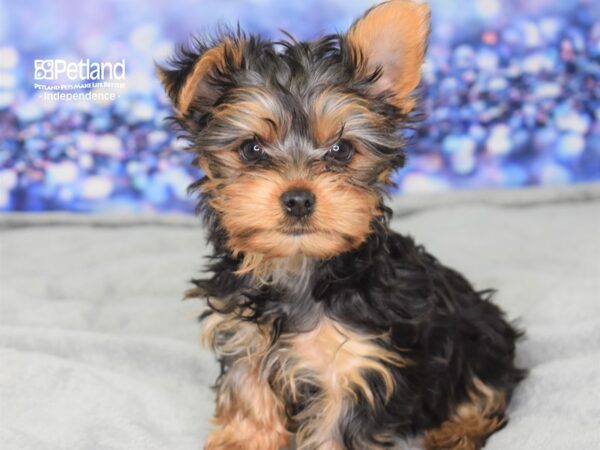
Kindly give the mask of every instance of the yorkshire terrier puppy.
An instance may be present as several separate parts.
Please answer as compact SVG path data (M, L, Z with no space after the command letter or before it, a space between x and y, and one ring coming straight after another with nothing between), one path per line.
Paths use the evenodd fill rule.
M490 299L490 291L477 292L458 272L444 266L410 238L393 232L387 225L391 211L382 202L393 171L402 166L405 159L401 129L412 121L429 27L429 7L405 0L393 0L371 9L344 34L327 36L313 42L272 42L240 32L221 32L217 38L181 49L167 67L159 67L161 79L175 109L174 118L189 139L204 177L191 186L200 192L199 211L204 215L214 252L210 278L197 280L187 296L207 298L203 337L217 354L223 371L217 383L216 429L204 444L207 450L345 449L364 450L393 448L405 437L422 435L425 449L481 449L489 435L506 424L505 410L512 391L525 374L514 366L515 340L520 336Z

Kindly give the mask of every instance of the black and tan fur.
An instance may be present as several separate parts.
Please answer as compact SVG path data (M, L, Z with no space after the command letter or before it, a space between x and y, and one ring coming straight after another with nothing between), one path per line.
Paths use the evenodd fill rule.
M223 369L217 384L216 428L204 445L207 450L274 450L295 447L302 450L390 449L404 436L422 435L426 449L479 449L489 435L505 424L504 412L513 389L524 374L512 364L518 332L504 320L502 312L490 300L490 291L478 292L457 272L444 266L411 239L388 229L389 209L382 203L391 173L404 164L404 142L399 131L414 121L415 89L419 84L428 31L429 11L426 5L394 0L371 9L343 35L329 35L313 42L269 41L239 32L223 32L210 42L198 41L177 54L168 68L159 68L163 83L176 111L174 118L187 137L205 176L192 186L200 192L199 212L203 213L214 249L209 278L197 281L187 296L207 299L203 339L216 353ZM293 218L282 204L283 195L292 190L312 193L315 200L307 214Z

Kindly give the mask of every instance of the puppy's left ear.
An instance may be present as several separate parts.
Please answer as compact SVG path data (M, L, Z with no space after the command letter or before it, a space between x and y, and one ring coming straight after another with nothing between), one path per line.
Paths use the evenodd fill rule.
M420 68L423 63L429 30L430 13L428 5L416 3L409 0L392 0L371 9L361 18L354 23L346 35L356 65L364 77L378 70L382 72L373 85L371 93L378 94L386 93L390 95L389 101L407 114L415 107L415 100L409 95L420 83Z

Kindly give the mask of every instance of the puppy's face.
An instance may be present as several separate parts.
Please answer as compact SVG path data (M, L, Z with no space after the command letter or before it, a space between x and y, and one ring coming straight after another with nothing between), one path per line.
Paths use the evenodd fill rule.
M370 10L344 35L329 36L311 43L287 42L272 43L239 33L220 37L210 44L197 43L193 50L181 50L168 69L160 69L163 82L176 110L176 119L187 132L205 177L200 184L204 206L226 234L226 245L233 254L256 255L266 259L299 255L324 259L359 246L370 233L372 225L381 215L381 194L391 172L403 163L402 139L397 132L415 103L410 94L418 84L428 29L428 8L404 0L394 0Z

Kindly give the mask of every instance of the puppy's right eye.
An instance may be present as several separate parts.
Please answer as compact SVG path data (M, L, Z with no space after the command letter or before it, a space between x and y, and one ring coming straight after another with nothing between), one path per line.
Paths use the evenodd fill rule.
M265 159L266 155L261 145L256 139L244 141L240 147L240 155L242 160L246 162L253 163L258 162Z

